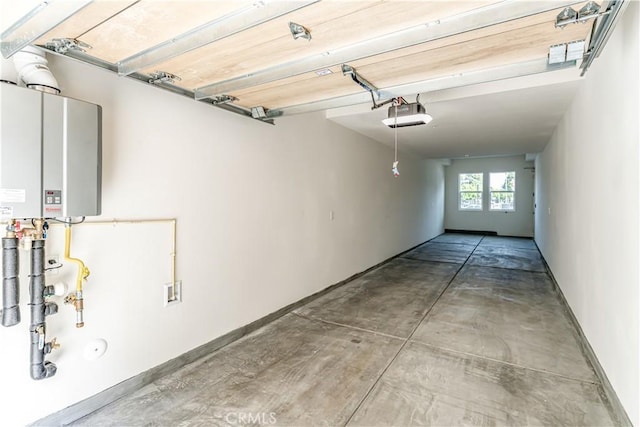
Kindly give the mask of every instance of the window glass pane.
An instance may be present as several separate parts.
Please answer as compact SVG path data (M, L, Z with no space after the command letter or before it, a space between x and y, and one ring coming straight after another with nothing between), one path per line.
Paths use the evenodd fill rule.
M506 172L490 173L490 191L515 191L515 172L513 171L511 172Z
M514 192L491 192L491 199L490 210L514 210Z
M460 185L459 191L482 191L482 187L483 175L482 173L463 173L459 175L459 187Z
M460 209L467 210L482 210L482 192L460 192Z

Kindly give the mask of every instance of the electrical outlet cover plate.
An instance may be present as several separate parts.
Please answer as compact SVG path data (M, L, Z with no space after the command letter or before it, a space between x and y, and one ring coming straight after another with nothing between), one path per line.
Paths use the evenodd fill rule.
M175 281L175 298L171 301L171 289L172 285L171 283L167 283L163 285L163 303L164 307L166 307L182 302L182 287L181 289L182 281Z

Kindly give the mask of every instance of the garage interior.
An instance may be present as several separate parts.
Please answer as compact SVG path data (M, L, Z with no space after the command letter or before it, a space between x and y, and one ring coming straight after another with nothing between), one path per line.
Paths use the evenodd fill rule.
M72 252L92 270L83 277L84 318L63 302L64 295L49 296L61 309L46 320L46 339L62 345L45 356L58 370L38 381L29 378L29 250L19 250L22 323L0 329L3 382L13 386L3 391L3 419L13 425L260 424L323 425L640 425L640 337L639 104L639 6L635 1L572 2L552 1L248 1L58 0L2 3L0 29L2 59L2 127L8 126L11 67L16 66L17 86L29 86L27 73L16 65L28 44L40 48L37 70L50 69L60 95L101 106L101 212L65 225L50 219L46 236L47 284L77 281L75 264L67 262L72 229ZM0 170L2 221L17 194ZM401 119L410 108L422 113L419 125L391 128L381 121ZM515 187L494 188L494 175L511 173ZM460 184L471 177L481 181L472 191Z
M444 234L323 296L230 345L79 420L72 425L206 424L211 425L241 423L243 414L263 414L257 422L290 425L338 425L379 426L491 424L530 425L617 425L621 423L600 393L601 387L583 354L534 243L531 239L459 234Z

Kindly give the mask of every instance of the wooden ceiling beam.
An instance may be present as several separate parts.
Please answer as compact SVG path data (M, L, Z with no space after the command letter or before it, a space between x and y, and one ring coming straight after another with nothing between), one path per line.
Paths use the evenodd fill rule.
M403 85L382 88L381 91L394 94L394 96L410 96L422 93L426 93L507 79L522 77L537 74L563 70L570 68L576 68L576 61L572 61L558 64L548 65L546 58L498 67L495 67L420 81ZM283 115L293 115L326 110L371 102L369 93L362 92L293 105L277 109Z
M340 48L326 54L314 55L269 68L253 72L249 75L242 76L196 88L196 100L218 95L233 93L243 89L334 66L427 42L534 15L574 4L576 1L560 1L528 2L510 1L490 5L452 16L448 18L378 37Z
M215 42L282 16L319 1L320 0L303 0L305 1L287 2L257 3L247 6L180 35L174 37L118 62L118 74L125 75L143 69Z

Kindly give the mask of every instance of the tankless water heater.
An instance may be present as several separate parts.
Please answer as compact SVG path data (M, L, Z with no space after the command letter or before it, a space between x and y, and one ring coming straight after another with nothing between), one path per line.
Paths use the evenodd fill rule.
M101 106L73 99L5 83L0 83L0 220L15 218L41 218L87 216L99 215L101 211L101 160L102 138L101 123L102 113Z

